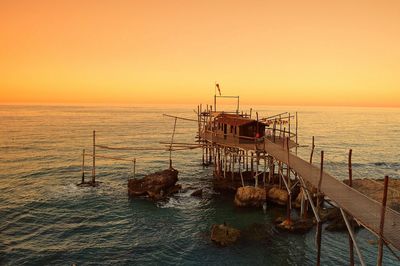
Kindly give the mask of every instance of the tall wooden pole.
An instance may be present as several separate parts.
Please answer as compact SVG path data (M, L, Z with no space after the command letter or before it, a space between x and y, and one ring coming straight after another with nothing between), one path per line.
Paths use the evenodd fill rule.
M177 118L175 117L173 132L171 137L171 141L169 151L169 168L172 169L173 169L172 164L172 150L174 138L176 128Z
M321 204L320 201L320 194L322 181L323 171L324 151L321 151L321 158L320 175L318 184L317 201L317 213L319 213L319 209ZM317 255L317 264L318 266L320 265L321 249L321 241L322 227L322 223L323 222L319 221L317 223L317 250L318 248Z
M319 221L317 223L317 266L320 266L321 250L321 241L322 227L322 223L323 222Z
M382 202L381 211L380 226L379 233L378 252L378 260L377 265L380 266L382 265L383 253L383 246L384 242L383 237L384 226L386 207L387 199L388 183L389 179L388 176L385 176L384 181L384 189Z
M295 130L296 138L295 136L296 140L296 149L295 151L297 156L298 137L298 114L296 111L296 125Z
M82 178L81 182L82 184L84 183L85 167L85 149L83 149L82 156Z
M133 179L135 179L136 171L136 158L134 158L133 163Z
M320 173L317 191L317 210L319 210L321 204L320 200L321 192L322 179L323 173L324 154L324 151L321 151L321 160L320 169Z
M94 187L95 183L95 155L96 157L95 150L95 130L93 130L93 153L92 151L93 159L92 174L92 184Z
M349 231L349 236L348 234L349 240L349 255L350 265L353 266L354 264L354 244L351 236ZM349 186L352 187L352 149L349 150L348 162L348 166L349 182Z
M290 224L291 221L291 190L290 173L290 157L289 142L289 138L290 137L286 138L287 146L287 182L289 191L288 192L287 212L287 218Z
M310 158L310 164L312 164L313 159L313 155L315 146L314 141L314 135L312 138L312 146Z

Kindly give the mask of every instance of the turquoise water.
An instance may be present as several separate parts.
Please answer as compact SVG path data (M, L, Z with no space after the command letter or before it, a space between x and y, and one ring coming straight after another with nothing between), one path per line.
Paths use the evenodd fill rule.
M99 188L78 188L74 185L81 180L81 149L91 150L92 130L97 130L97 143L112 146L145 147L149 148L160 147L159 141L170 141L174 121L161 115L165 113L194 118L193 106L118 106L114 107L94 106L21 106L1 105L0 110L0 264L11 265L30 264L34 265L103 264L130 265L134 264L235 265L314 265L316 256L314 240L315 230L303 235L280 233L273 228L272 221L286 210L280 209L256 210L239 210L234 208L231 198L220 195L212 190L212 169L201 166L201 153L197 150L177 152L173 154L174 167L180 171L179 178L182 186L205 187L203 199L190 197L190 190L159 203L127 198L127 179L132 177L132 163L97 158L97 179L103 182ZM299 141L303 146L297 152L304 158L309 158L311 137L316 136L316 151L314 161L318 161L319 151L324 150L327 171L340 179L347 178L347 153L349 148L353 148L354 178L381 178L387 174L394 178L400 178L400 109L289 107L277 107L255 106L261 116L286 111L299 111ZM129 159L137 158L137 175L141 176L168 167L168 153L159 151L132 151L128 152L97 150L98 154L117 156ZM324 230L322 240L322 265L346 265L348 260L348 239L346 233L331 233ZM242 240L232 247L222 248L216 247L209 239L209 232L212 224L225 221L246 232ZM369 265L375 265L377 252L376 238L365 230L359 230L356 235L364 257ZM175 140L181 142L193 142L197 126L191 122L178 120ZM398 261L385 249L384 265L398 265ZM263 224L265 233L261 235L249 232L253 223ZM88 161L86 170L89 177L91 168Z

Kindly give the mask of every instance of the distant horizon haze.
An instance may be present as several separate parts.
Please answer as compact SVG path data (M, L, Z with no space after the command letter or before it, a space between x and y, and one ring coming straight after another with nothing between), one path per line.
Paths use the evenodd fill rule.
M214 94L215 82L219 83L223 95L240 95L243 104L261 104L277 106L325 106L400 107L400 1L349 0L327 1L308 0L300 1L233 1L223 0L188 1L170 0L129 1L25 0L15 1L5 0L0 2L0 104L12 103L47 104L187 104L210 103Z

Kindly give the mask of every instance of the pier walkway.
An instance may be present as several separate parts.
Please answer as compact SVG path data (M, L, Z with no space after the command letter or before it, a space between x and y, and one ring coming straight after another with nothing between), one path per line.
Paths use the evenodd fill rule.
M365 227L379 236L380 221L381 217L381 204L345 184L328 173L323 172L322 176L321 191L322 193L337 204L341 208ZM266 138L261 145L257 143L257 150L260 151L260 145L262 150L277 160L286 164L305 180L317 188L320 176L320 169L285 149L282 144L277 144ZM395 247L396 249L400 250L400 213L386 207L385 220L383 234L383 239ZM203 135L207 141L223 146L252 151L256 151L256 147L255 143L240 143L238 140L228 139L208 132Z

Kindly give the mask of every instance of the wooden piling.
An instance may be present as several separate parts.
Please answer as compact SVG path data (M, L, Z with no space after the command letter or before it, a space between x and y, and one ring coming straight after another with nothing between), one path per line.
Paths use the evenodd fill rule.
M96 143L95 140L95 130L93 130L93 149L92 154L93 152L92 156L93 160L92 171L92 184L94 187L95 183L95 155L96 157L95 148Z
M295 131L296 137L295 135L296 146L295 151L297 156L298 142L298 114L296 111L295 121L296 123L295 127Z
M319 221L317 223L317 266L320 266L321 252L321 243L322 227L322 223L323 222Z
M380 266L382 265L383 253L383 246L384 242L383 237L384 226L385 218L386 207L387 199L388 183L389 179L388 176L385 176L384 181L384 187L382 203L381 210L380 226L379 231L378 253L378 258L377 265Z
M289 138L286 138L287 146L287 182L289 191L288 192L287 212L287 218L290 223L291 221L291 188L290 171L290 157L289 142Z
M169 151L169 168L172 169L173 169L172 164L172 148L175 132L176 131L177 117L175 117L174 125L172 134L171 139Z
M133 163L133 179L135 179L136 167L136 158L134 158Z
M317 192L317 210L319 210L321 203L320 199L321 195L321 189L322 181L323 171L324 155L324 151L321 151L321 158L320 169L320 173L318 185Z
M352 266L354 265L354 246L352 238L349 231L349 236L348 234L349 240L349 264ZM348 166L349 182L349 186L352 187L352 149L349 150L348 162Z
M314 141L314 136L312 136L312 146L310 158L310 164L312 164L313 159L313 155L315 146Z
M86 181L84 181L85 169L85 149L83 149L82 154L82 178L81 182L82 184Z

